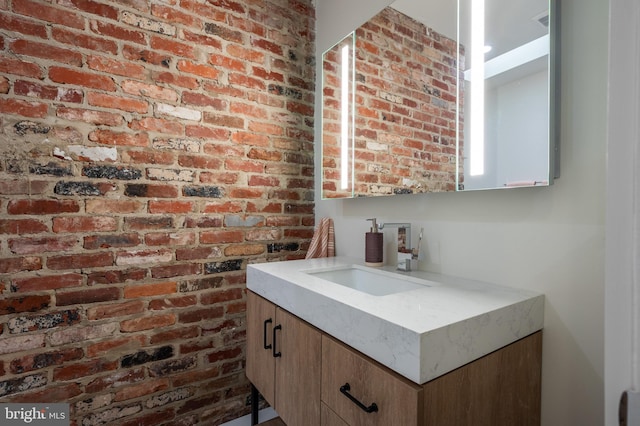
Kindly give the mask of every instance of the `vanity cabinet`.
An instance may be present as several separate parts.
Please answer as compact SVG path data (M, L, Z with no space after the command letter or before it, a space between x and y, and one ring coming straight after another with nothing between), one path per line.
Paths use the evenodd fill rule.
M287 425L297 425L320 426L321 350L321 335L320 331L256 294L249 292L247 303L247 352L246 375Z
M404 377L249 291L247 309L247 376L288 426L320 425L325 426L514 426L532 426L540 424L540 409L542 333L539 331L448 373L423 384L418 384ZM281 356L273 357L274 352L272 344L276 344L276 353L281 352Z

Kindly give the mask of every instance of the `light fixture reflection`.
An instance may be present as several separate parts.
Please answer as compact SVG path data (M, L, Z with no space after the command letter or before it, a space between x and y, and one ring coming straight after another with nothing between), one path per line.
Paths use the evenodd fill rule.
M484 0L471 0L471 15L471 75L470 102L471 106L470 117L470 168L469 172L471 176L478 176L484 174L484 113L485 71L484 67L485 43L485 13Z
M349 59L350 53L349 45L344 45L341 51L341 151L341 189L347 189L349 185L349 181L348 177L350 168L348 159L349 147L349 88L349 73L350 63Z

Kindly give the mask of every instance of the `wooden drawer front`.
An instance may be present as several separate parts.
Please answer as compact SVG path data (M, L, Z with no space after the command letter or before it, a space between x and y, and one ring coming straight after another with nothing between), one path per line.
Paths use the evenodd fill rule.
M321 405L321 426L350 426L342 420L342 419L323 403Z
M322 383L321 396L324 403L349 425L354 426L405 426L416 425L422 410L422 402L421 387L385 369L366 357L327 336L322 336ZM378 411L368 413L339 389L348 383L350 388L348 393L365 407L370 407L375 402Z

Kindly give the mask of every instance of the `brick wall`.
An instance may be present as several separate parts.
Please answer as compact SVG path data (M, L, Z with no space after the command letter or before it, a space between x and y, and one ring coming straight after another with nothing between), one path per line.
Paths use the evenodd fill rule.
M0 0L0 320L0 402L70 402L74 424L167 425L217 424L247 413L248 383L244 375L245 343L245 272L247 263L303 257L313 231L313 184L314 12L311 0Z
M456 130L457 70L456 61L457 43L388 6L356 31L356 76L354 170L354 196L361 196L448 191L456 190ZM331 170L332 165L339 164L331 143L336 144L340 137L334 134L340 127L330 121L322 123L325 134L323 138L324 168L323 190L326 197L341 197L345 195L337 183L339 173ZM341 103L330 97L337 89L324 91L324 115L336 118L340 115L330 110ZM325 81L333 81L338 77L330 75L339 65L325 67ZM335 60L340 55L332 55Z

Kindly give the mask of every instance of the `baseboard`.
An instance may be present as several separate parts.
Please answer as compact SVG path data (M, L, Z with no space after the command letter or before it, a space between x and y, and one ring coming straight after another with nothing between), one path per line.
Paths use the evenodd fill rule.
M220 425L221 426L251 426L251 416L250 414L230 421ZM274 418L278 416L274 409L269 407L259 411L259 423L264 422Z

